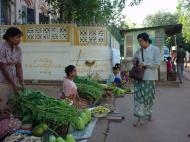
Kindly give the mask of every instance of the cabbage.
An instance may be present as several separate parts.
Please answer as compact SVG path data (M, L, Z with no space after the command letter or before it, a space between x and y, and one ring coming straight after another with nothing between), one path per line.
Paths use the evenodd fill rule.
M66 141L69 142L76 142L73 136L74 135L68 134L66 137Z
M90 110L86 109L84 111L87 116L88 120L89 123L92 119L92 114Z
M84 120L80 117L78 117L76 124L76 129L79 130L83 130L85 128L85 124Z
M85 125L88 124L88 120L89 122L88 117L85 112L82 112L81 115L81 117L84 121Z

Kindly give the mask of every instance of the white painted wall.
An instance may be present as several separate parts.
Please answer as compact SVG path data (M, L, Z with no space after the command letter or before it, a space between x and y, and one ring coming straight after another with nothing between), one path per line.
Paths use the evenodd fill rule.
M27 80L63 80L65 74L64 71L65 67L70 64L77 65L78 75L91 75L100 77L100 79L107 79L112 70L113 63L120 62L120 57L119 44L114 37L110 38L111 34L107 31L106 27L82 27L82 28L75 25L61 24L54 25L44 24L36 25L26 25L18 26L23 32L23 41L22 45L23 54L23 58L24 78ZM4 33L9 26L0 26L0 37L4 36ZM95 61L95 64L91 68L85 64L86 60L90 62ZM78 57L79 58L78 65L77 63ZM92 41L91 39L96 39Z
M92 66L90 74L97 75L102 79L107 79L109 75L111 72L112 62L111 57L111 48L105 47L106 48L100 47L80 47L76 48L76 47L71 48L68 44L42 43L38 44L32 43L25 43L21 46L23 46L23 58L24 78L27 80L63 80L64 76L65 76L64 69L67 65L71 64L76 65L78 57L79 57L79 61L77 67L78 76L79 75L86 75L88 74L90 69L89 67L85 65L85 61L95 61L95 65L93 66ZM80 50L81 51L80 58L79 56Z

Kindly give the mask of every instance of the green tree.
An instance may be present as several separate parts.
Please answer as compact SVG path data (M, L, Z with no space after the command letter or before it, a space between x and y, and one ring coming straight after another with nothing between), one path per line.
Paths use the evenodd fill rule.
M184 49L188 51L190 51L190 42L187 41L189 33L190 32L186 30L187 28L185 23L184 25L184 23L188 22L187 17L182 16L183 13L179 12L180 11L182 10L182 7L186 7L181 5L182 3L179 5L178 6L178 12L176 13L172 14L168 12L162 12L160 11L152 15L148 15L145 19L144 22L144 26L149 27L156 26L169 25L174 24L183 23L183 32L181 33L176 34L175 36L167 37L166 38L166 46L171 47L171 46L175 46L175 44L179 45L183 45Z
M186 44L187 43L190 43L190 1L188 0L179 0L178 3L177 10L179 14L179 22L183 24L183 35L185 39Z
M132 1L126 0L46 0L51 6L50 12L54 15L59 15L59 22L74 22L80 24L93 24L91 23L98 24L103 24L118 23L116 22L123 18L123 17L121 13L123 9L128 4L132 6L135 5L139 4L142 0L130 0Z
M143 23L145 27L149 27L158 26L166 25L177 24L178 22L178 14L176 13L173 14L169 12L165 12L159 11L154 14L152 15L149 15L145 18Z

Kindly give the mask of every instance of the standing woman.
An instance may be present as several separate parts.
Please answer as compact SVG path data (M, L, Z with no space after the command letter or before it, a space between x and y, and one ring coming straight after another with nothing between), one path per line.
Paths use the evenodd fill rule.
M138 120L134 125L135 127L139 127L144 124L143 119L148 119L150 122L152 119L152 109L155 99L155 81L158 80L158 68L160 64L161 60L160 59L160 52L158 47L153 46L148 34L146 33L142 33L137 36L137 39L141 48L138 50L137 51L134 57L139 59L139 67L145 69L144 73L143 80L139 81L135 81L134 88L134 117L135 115L138 119ZM143 52L144 61L143 62L142 53Z
M9 101L10 96L14 94L14 93L18 93L20 90L21 89L17 86L23 86L24 84L23 78L22 61L22 52L20 46L19 46L21 42L22 33L18 28L12 27L8 29L3 37L4 41L0 44L0 110L1 110L5 109L8 99Z

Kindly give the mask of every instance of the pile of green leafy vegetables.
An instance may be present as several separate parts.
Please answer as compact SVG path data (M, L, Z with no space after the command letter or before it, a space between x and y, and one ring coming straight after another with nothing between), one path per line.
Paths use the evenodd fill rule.
M93 102L98 101L102 98L103 92L103 87L97 82L99 81L94 80L89 77L85 77L77 76L75 80L73 81L76 83L78 90L79 96L84 98L88 98L89 100Z
M70 105L67 101L63 100L58 100L52 97L46 96L43 92L37 91L33 91L29 89L24 89L21 93L14 95L10 100L9 105L10 103L12 110L13 108L13 113L21 118L23 123L45 123L53 129L55 130L57 128L67 124L71 124L75 122L79 114L78 109L73 106Z

